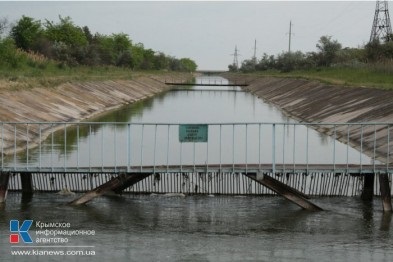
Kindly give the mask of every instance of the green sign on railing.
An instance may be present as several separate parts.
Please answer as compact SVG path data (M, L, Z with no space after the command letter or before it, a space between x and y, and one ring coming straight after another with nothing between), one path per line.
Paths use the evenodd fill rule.
M179 125L179 140L181 143L188 142L207 142L208 140L208 125L191 124L187 124L185 125Z

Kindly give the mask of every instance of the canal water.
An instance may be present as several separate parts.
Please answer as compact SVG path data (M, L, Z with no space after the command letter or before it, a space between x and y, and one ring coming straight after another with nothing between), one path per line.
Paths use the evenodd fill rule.
M5 165L27 167L65 167L138 166L158 165L225 164L266 164L274 162L285 164L360 164L372 164L370 158L347 145L303 125L298 125L275 107L264 102L248 92L244 92L238 87L195 86L191 87L183 86L158 96L132 104L89 121L106 123L100 124L81 123L76 126L66 126L45 141L38 147L23 154L10 156ZM208 141L204 143L179 143L179 124L208 124ZM227 83L226 79L215 77L196 78L196 83ZM280 123L273 127L273 123Z
M1 229L0 250L0 261L180 261L322 261L357 261L361 262L380 261L393 261L393 235L391 214L383 215L379 198L370 203L364 203L358 198L341 197L337 198L316 198L312 201L327 210L320 212L309 212L301 210L296 206L278 197L258 197L208 196L124 195L120 197L101 197L85 206L75 207L64 205L75 197L44 193L35 194L31 202L21 202L21 194L12 192L8 197L6 206L0 212ZM68 243L59 244L51 243L44 247L31 247L27 244L9 244L9 223L11 219L23 220L32 218L34 222L29 232L32 238L53 238L53 235L36 235L36 222L49 223L59 222L70 223L70 227L60 230L95 230L95 235L59 235L55 237L68 238ZM88 254L94 251L95 255L54 255L50 256L40 255L23 256L11 255L11 252L20 250L59 251L82 251ZM57 247L45 247L51 245Z
M376 198L368 204L355 197L313 198L313 202L326 210L321 212L307 212L279 197L265 196L237 196L164 194L108 196L96 199L84 206L74 207L65 204L79 195L66 195L51 193L37 193L31 198L22 198L21 194L10 192L5 205L0 207L0 261L228 261L393 261L393 244L391 214L383 215L380 199ZM126 107L93 120L105 122L159 123L204 123L293 122L274 107L237 88L227 88L223 91L213 87L193 87L188 90L184 87ZM67 135L67 142L63 138L64 130L49 139L39 148L28 153L28 164L33 166L38 164L64 165L64 158L68 164L97 165L114 154L110 149L111 142L120 148L129 133L134 135L131 164L178 163L180 150L176 138L176 128L165 126L155 128L137 126L128 133L127 126L103 125L88 128L91 130L69 128L68 132L79 132L72 139ZM310 163L329 162L333 159L338 162L371 163L371 159L344 144L335 141L331 138L300 126L277 126L277 161L304 163L307 154ZM236 129L235 143L232 126L222 127L221 140L229 147L222 149L222 163L231 163L236 148L236 162L246 161L250 163L271 162L271 126L263 127L256 125ZM35 244L10 244L10 220L26 221L33 220L29 233ZM204 162L208 151L211 163L220 161L217 151L218 144L196 144L196 161ZM127 164L126 152L116 152L116 165ZM178 157L167 159L164 154L168 151L168 138L175 144L169 151ZM265 143L270 154L251 154ZM219 135L219 125L209 130L209 139ZM26 165L26 155L8 161ZM159 153L154 158L150 152L155 140ZM89 146L94 155L84 159L84 150ZM182 163L190 163L194 160L192 156L183 156ZM193 146L185 145L181 153L193 152ZM226 81L219 78L209 78L218 81ZM93 148L103 141L105 145ZM241 140L249 143L236 144Z

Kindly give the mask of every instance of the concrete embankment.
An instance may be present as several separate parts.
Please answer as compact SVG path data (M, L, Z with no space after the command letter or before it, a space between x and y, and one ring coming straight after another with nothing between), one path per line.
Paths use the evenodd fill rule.
M29 125L27 133L27 125L13 125L3 123L5 122L14 122L18 123L29 122L75 122L89 118L101 113L153 96L170 88L165 83L166 79L181 81L193 77L191 74L175 74L143 76L130 80L105 81L99 82L67 83L51 88L36 88L16 91L6 90L0 90L0 130L2 137L1 145L3 154L8 154L14 151L15 147L20 151L27 144L32 148L38 141L40 135L42 140L60 126L51 125L41 125L41 130L39 130L38 125ZM19 145L15 146L15 136ZM28 141L29 143L21 142Z
M329 85L314 81L299 79L249 76L245 75L231 75L229 74L224 76L233 81L246 81L250 85L244 88L267 102L276 106L288 115L302 122L313 123L365 123L369 122L378 123L393 123L393 92L384 90L356 87L352 87ZM349 130L350 136L350 144L356 148L360 148L360 141L363 136L362 143L363 151L370 156L373 156L375 147L377 157L380 161L385 162L387 158L388 142L388 130L386 125L382 126L358 126L352 125ZM348 126L336 126L336 136L340 141L347 142ZM329 135L333 135L334 126L320 124L315 128L319 131ZM389 153L393 153L392 141L390 147ZM376 143L374 146L374 137L376 137Z

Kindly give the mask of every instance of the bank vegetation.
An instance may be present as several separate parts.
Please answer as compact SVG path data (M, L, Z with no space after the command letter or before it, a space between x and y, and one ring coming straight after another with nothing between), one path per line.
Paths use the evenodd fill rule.
M283 52L278 55L269 55L265 53L260 59L255 58L244 60L238 69L235 64L229 65L229 71L235 72L250 73L270 76L291 77L311 79L331 84L372 87L376 88L393 90L393 41L386 41L374 40L362 47L358 48L342 48L342 46L337 40L333 40L331 36L322 36L316 45L317 51L313 52L304 53L300 51L292 52Z
M115 33L108 35L97 33L92 33L88 27L75 25L70 17L59 17L59 21L55 22L46 20L42 21L23 15L19 20L11 24L5 18L0 18L0 87L23 88L42 86L51 87L69 81L87 81L105 79L127 79L154 71L156 75L160 72L194 72L198 66L191 58L178 58L147 48L141 43L134 43L126 33Z

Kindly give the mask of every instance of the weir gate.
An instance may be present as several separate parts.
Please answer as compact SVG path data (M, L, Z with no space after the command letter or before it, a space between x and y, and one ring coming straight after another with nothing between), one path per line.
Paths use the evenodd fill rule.
M74 200L72 204L82 204L107 192L201 194L254 195L279 194L305 209L316 210L321 209L310 201L310 197L321 196L360 196L364 199L370 199L375 195L381 196L384 211L391 211L391 185L393 169L391 165L392 142L390 136L392 123L210 123L179 124L175 123L122 123L114 122L102 123L82 122L68 123L49 122L36 123L2 123L0 125L0 151L1 155L0 200L5 201L7 191L22 191L23 195L35 192L82 192L86 194ZM323 148L315 148L316 140L325 144Z

